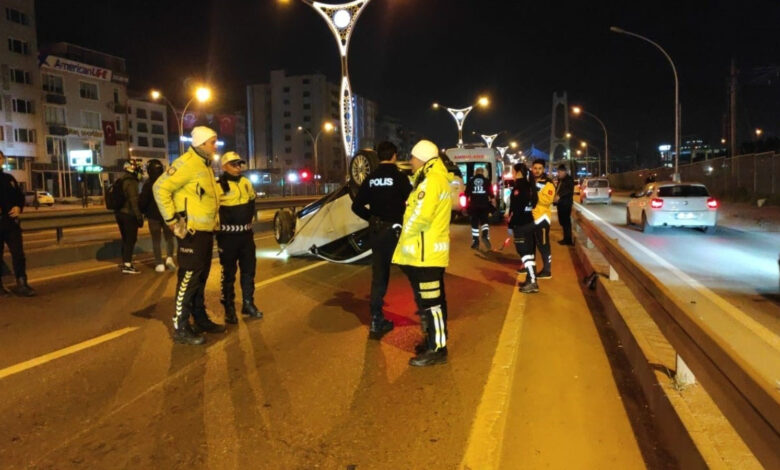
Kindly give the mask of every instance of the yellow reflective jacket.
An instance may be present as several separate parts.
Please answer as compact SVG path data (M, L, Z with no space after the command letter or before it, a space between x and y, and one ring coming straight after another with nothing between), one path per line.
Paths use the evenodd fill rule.
M214 174L208 160L196 153L191 146L183 155L174 161L166 172L160 176L153 186L153 194L165 223L171 223L179 216L186 216L188 230L212 232L219 229L219 218L218 211L219 207L218 192Z
M441 159L437 157L429 161L412 176L413 181L424 178L413 190L408 198L400 237L393 256L393 264L423 267L447 267L449 260L450 230L450 221L452 206L450 183L453 177L448 172Z
M252 221L255 215L255 203L256 193L252 184L247 178L241 175L234 177L226 173L220 177L217 186L220 204L219 210L220 226L220 231L227 233L242 233L252 230Z
M551 206L553 203L555 196L555 187L551 181L544 175L536 181L536 186L538 193L538 201L532 212L533 219L535 224L539 224L546 220L551 226Z

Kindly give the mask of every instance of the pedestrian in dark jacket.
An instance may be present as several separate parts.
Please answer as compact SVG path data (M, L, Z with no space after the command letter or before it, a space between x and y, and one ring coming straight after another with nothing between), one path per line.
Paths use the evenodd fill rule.
M124 203L120 209L114 212L119 228L122 240L122 263L121 270L123 274L138 274L139 272L134 266L132 262L133 253L137 239L138 229L143 226L143 216L138 203L139 194L138 189L140 174L140 170L134 162L129 161L123 166L124 172L119 181L113 184L121 184L121 188L124 196Z
M563 230L563 239L557 242L562 245L573 245L571 219L571 213L573 204L574 186L574 180L568 173L565 165L561 164L557 169L558 177L558 182L556 188L556 197L558 217L559 222Z
M155 259L155 271L161 273L165 271L166 267L171 271L175 271L177 267L173 259L174 253L174 234L164 221L159 209L154 199L152 188L157 179L161 176L164 170L163 164L158 159L152 159L147 163L146 168L148 178L142 187L138 203L140 209L148 221L148 226L152 241L153 251ZM163 237L165 238L167 256L163 264L161 242Z
M35 295L34 290L27 284L26 269L26 260L23 249L23 242L19 216L24 209L25 197L19 184L12 175L3 172L3 166L5 162L5 155L0 150L0 260L6 244L11 254L14 273L16 280L16 285L11 291L18 295L30 297ZM0 276L0 296L9 294L7 290L2 286L2 281Z
M518 287L521 293L534 293L538 291L535 268L535 226L533 214L533 210L538 200L538 196L533 175L524 163L516 163L512 170L515 182L510 197L510 206L508 218L509 226L513 234L515 246L523 264L522 268L527 272L525 282Z

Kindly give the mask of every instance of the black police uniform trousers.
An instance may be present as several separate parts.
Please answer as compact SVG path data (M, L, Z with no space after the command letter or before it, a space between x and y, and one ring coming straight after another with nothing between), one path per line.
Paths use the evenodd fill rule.
M514 244L518 255L520 255L523 266L527 273L526 281L531 283L536 282L535 261L535 226L533 222L523 225L516 225L511 227L514 239Z
M13 219L0 215L0 259L2 259L2 253L6 244L11 254L14 273L16 278L26 277L26 260L23 248L23 244L22 231L19 223L19 219Z
M551 271L551 261L550 232L550 223L546 220L545 220L535 225L535 234L534 232L536 246L540 253L543 264L543 271Z
M254 301L254 283L256 267L256 248L252 230L240 233L217 233L217 239L221 269L221 302L225 304L235 302L235 291L234 287L237 269L240 269L240 279L243 301Z
M428 350L435 351L447 347L447 306L444 285L444 277L445 267L420 267L405 265L400 265L401 269L409 279L413 289L415 300L418 310L417 314L421 317L421 325L426 341Z
M192 316L197 324L204 325L208 320L205 308L205 288L210 270L213 250L213 232L196 231L192 233L188 233L186 237L178 240L178 259L179 263L178 278L175 301L175 312L173 323L175 330L187 326L188 319Z
M559 222L562 228L563 232L563 242L572 242L572 235L571 214L573 202L569 201L564 202L559 202L557 206L558 216Z
M139 230L138 222L135 216L120 212L116 212L115 217L119 228L122 241L122 259L124 263L131 263L134 250L137 240L138 228Z
M370 309L372 323L379 323L384 317L382 309L384 302L384 297L387 291L389 280L392 257L396 247L398 239L390 223L379 221L372 221L370 227L370 245L372 249L372 275Z
M489 219L490 207L471 207L469 211L471 222L471 228L472 238L474 242L478 242L480 234L481 233L483 240L489 240L489 226L488 221Z

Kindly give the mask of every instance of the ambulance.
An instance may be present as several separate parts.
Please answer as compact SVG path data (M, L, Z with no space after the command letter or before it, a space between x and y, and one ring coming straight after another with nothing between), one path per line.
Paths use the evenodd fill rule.
M488 148L483 145L471 145L467 144L461 148L450 148L445 151L446 155L458 169L463 181L466 186L478 168L482 168L492 187L493 193L496 197L496 206L498 210L494 215L494 220L499 220L506 210L506 203L501 196L502 176L504 172L504 166L500 154L496 149ZM467 211L467 201L464 193L459 198L460 210L464 215Z

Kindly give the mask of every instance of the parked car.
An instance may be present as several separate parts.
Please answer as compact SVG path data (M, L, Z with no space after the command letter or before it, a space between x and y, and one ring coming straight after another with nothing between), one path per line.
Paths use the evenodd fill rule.
M580 204L600 203L611 204L612 189L610 188L608 179L604 178L592 178L584 181L584 182L580 189Z
M718 199L711 197L705 185L697 183L652 182L648 184L641 190L631 195L626 211L626 225L639 224L644 232L652 232L655 227L692 227L699 228L706 233L714 232L717 222Z
M25 192L25 204L29 206L33 206L36 193L37 193L38 202L41 205L53 206L55 201L52 195L46 191L39 191L29 191Z

